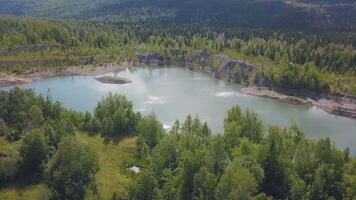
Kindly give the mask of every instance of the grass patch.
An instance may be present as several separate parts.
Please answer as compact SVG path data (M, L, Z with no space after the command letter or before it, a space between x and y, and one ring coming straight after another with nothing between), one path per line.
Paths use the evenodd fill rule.
M100 135L94 136L89 136L86 134L77 134L78 139L83 142L87 144L97 152L100 169L96 176L96 182L98 189L99 196L103 199L110 199L115 192L118 196L123 195L132 181L132 174L124 169L125 163L129 160L134 160L135 155L136 139L135 137L125 138L117 142L113 141L105 141Z
M18 141L11 143L7 140L5 139L0 139L0 152L4 153L9 154L17 153L17 150L20 144L20 141Z
M7 200L45 200L49 199L47 188L42 184L36 184L38 185L33 185L25 187L15 187L7 188L0 190L0 199Z

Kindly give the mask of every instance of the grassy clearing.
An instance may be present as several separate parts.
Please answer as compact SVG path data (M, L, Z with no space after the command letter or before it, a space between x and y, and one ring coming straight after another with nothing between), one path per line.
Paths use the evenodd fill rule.
M132 179L132 174L124 169L125 163L130 160L134 159L135 148L136 138L125 138L117 142L109 141L105 141L102 137L98 136L93 136L91 137L86 134L78 134L77 136L79 140L90 145L93 149L97 152L100 169L96 176L96 181L98 189L99 195L104 199L110 199L115 192L119 195L124 193L127 186L131 183Z
M97 152L99 165L100 169L96 176L96 180L99 196L105 200L111 198L113 194L122 195L126 190L127 186L132 182L133 174L125 169L129 164L135 161L134 157L136 138L134 137L128 138L124 138L118 141L107 141L99 135L91 136L79 132L76 136L80 141L91 146L91 148ZM48 192L46 187L42 184L35 184L37 185L23 186L16 186L0 189L0 200L44 200L48 199ZM5 152L10 153L14 152L18 143L11 144L4 140L0 142L0 152Z
M14 142L15 143L10 143L8 140L4 139L0 139L0 152L4 153L9 154L17 153L17 150L20 144L20 141Z
M48 193L47 189L44 185L40 184L36 184L38 185L33 185L21 188L17 187L6 188L1 190L0 191L0 199L7 200L47 200L48 198Z

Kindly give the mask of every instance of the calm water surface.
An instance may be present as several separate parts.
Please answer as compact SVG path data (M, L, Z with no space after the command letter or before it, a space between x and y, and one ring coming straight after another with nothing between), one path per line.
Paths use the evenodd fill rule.
M246 95L239 92L242 86L238 84L216 79L205 74L193 72L186 69L177 67L159 68L140 67L120 72L116 74L111 73L111 75L125 77L131 79L132 83L123 85L105 84L99 82L88 76L74 76L58 77L45 79L21 86L25 88L32 88L38 93L46 95L49 89L53 98L61 102L64 106L79 111L92 111L97 103L104 96L110 92L126 95L134 104L134 108L144 114L148 114L154 112L164 124L167 127L171 126L176 119L183 120L188 114L197 115L203 120L207 121L214 132L223 132L223 121L228 109L235 105L238 105L243 108L252 110L260 115L265 124L269 124L285 126L289 126L291 120L295 120L308 136L314 138L330 137L341 148L350 147L352 154L356 155L356 120L337 116L331 115L315 107L299 106L289 104L270 99Z

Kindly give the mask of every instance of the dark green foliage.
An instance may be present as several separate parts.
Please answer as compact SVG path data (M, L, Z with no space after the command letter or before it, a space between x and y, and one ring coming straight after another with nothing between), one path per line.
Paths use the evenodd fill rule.
M129 191L129 199L132 200L148 200L153 199L154 195L154 190L156 183L153 174L149 171L145 171L147 172L144 172L138 177L136 181L137 181L136 184L131 187Z
M9 140L14 141L19 139L26 133L33 129L40 128L46 123L56 130L57 134L69 134L74 133L75 125L71 122L79 121L81 120L79 114L65 109L57 102L53 102L49 96L46 98L37 95L31 90L24 90L17 87L8 91L0 91L0 120L1 130Z
M85 131L93 133L98 133L101 129L102 128L101 123L96 117L93 117L92 113L88 112L86 112L84 118L83 127L81 128Z
M22 178L27 179L33 181L37 181L42 177L44 169L44 165L49 157L49 151L50 149L44 134L42 130L36 130L23 138L22 143L19 150L21 160L20 165L20 173Z
M56 152L48 163L45 173L46 177L46 184L50 190L52 199L68 199L79 200L84 198L85 193L86 189L94 186L94 177L98 170L98 165L96 155L88 146L81 143L77 141L75 137L65 137L59 144L58 151Z
M10 131L7 125L4 120L0 118L0 137L2 137L6 136L9 131Z
M129 135L135 133L137 130L137 125L140 118L139 114L134 112L132 102L127 100L125 96L109 93L109 95L101 100L97 105L95 109L95 116L99 121L101 125L103 134L108 137Z
M289 194L288 181L288 176L286 171L286 167L283 159L281 155L282 153L282 144L283 140L281 136L281 130L277 127L270 127L269 132L265 146L265 152L266 154L262 164L265 172L265 176L262 187L264 192L268 195L270 195L279 199L283 199L287 198Z
M22 132L30 129L31 128L38 128L38 119L42 120L43 116L42 114L41 107L44 106L44 99L34 94L34 92L30 90L24 90L17 88L13 89L8 92L2 91L0 93L1 108L0 111L0 115L9 128L13 128L17 132Z
M163 126L161 123L154 114L152 114L143 118L138 124L138 128L137 134L138 132L137 149L137 155L142 158L145 158L150 152L158 143L162 138L164 134L164 131Z
M0 157L0 185L1 187L11 183L18 177L19 169L20 158L18 156L12 155L10 156L4 157Z
M70 135L74 135L75 127L73 123L71 122L74 121L70 118L62 118L58 120L49 120L45 123L43 128L48 141L51 146L52 149L56 150L58 146L58 144L63 137Z

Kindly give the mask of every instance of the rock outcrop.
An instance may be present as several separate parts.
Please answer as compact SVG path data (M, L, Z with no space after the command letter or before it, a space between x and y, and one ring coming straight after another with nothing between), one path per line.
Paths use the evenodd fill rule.
M232 59L225 55L217 54L219 55L211 54L201 50L188 51L186 50L172 49L168 51L169 56L163 56L158 53L140 53L136 54L138 62L140 63L152 65L177 65L184 66L192 70L199 71L203 71L208 73L215 77L238 83L244 83L248 85L251 84L251 78L254 74L256 67L252 64L245 61ZM267 76L263 76L258 80L262 80L258 83L266 87L270 86L271 82Z

